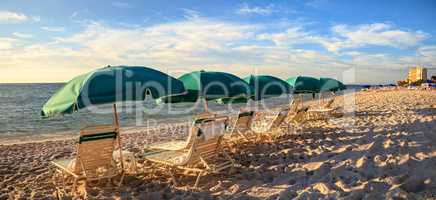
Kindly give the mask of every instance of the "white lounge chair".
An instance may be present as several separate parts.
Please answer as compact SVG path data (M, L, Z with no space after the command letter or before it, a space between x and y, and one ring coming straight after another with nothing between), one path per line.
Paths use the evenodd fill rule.
M255 111L240 111L237 116L236 120L232 126L230 126L230 130L228 130L228 134L225 135L225 137L226 141L231 142L237 142L241 139L245 140L247 142L251 140L252 138L256 136L253 132L251 128L253 121L255 117Z
M201 113L196 116L190 128L187 139L185 140L174 140L162 142L154 143L146 147L146 149L151 150L171 150L175 151L176 150L180 150L188 148L193 141L194 138L197 130L197 126L205 122L210 120L215 119L216 114L206 113Z
M122 175L119 184L121 185L124 175L124 171L119 167L118 167L114 161L113 156L118 135L118 128L111 125L99 125L101 126L86 127L80 131L80 137L77 146L77 150L76 157L71 159L65 159L55 160L51 162L56 168L54 179L55 185L62 183L62 190L65 191L68 178L72 177L72 188L71 193L75 194L77 184L79 180L85 180L85 184L89 181L105 179L106 178L109 180L118 175ZM119 150L118 153L122 153Z
M221 142L226 126L227 118L214 118L195 125L196 130L193 141L188 148L180 150L163 150L145 153L145 159L151 162L159 165L166 169L165 172L168 172L171 177L174 184L178 184L175 174L179 171L184 175L193 175L198 176L193 187L197 187L202 176L212 173L219 173L223 170L229 168L233 168L235 164L234 160L229 157L225 152L221 151ZM223 160L219 160L219 155L224 155Z

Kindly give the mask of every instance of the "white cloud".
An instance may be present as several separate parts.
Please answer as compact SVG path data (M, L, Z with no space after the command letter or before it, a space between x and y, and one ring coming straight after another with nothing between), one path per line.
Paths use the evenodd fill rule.
M275 10L274 7L276 7L272 4L271 4L265 7L259 7L257 6L251 7L246 3L244 3L236 12L237 14L244 15L256 14L261 15L267 15L271 14L276 11Z
M22 38L32 38L32 35L30 34L21 33L17 32L15 32L11 34L15 36L15 37Z
M88 24L84 31L68 37L60 38L50 44L29 45L22 48L9 48L0 55L0 69L9 66L14 66L18 68L28 68L28 66L46 68L54 65L60 69L53 68L53 74L60 73L61 69L82 67L80 71L88 71L94 67L121 64L156 66L162 70L173 69L193 70L194 66L210 69L237 64L241 64L238 68L244 68L241 62L227 51L229 45L245 38L253 37L250 32L252 26L237 25L221 22L213 22L202 19L195 19L149 27L133 28L113 28L98 23ZM2 77L2 81L9 81L10 77ZM59 81L59 76L53 76L53 80ZM71 44L77 48L70 48ZM34 79L38 78L36 73ZM230 59L221 59L227 57Z
M368 24L352 27L345 25L337 25L332 27L332 31L338 38L331 38L330 41L326 41L322 44L330 51L336 51L349 48L355 48L362 47L370 45L381 46L387 46L397 48L405 48L415 46L419 44L422 41L429 37L429 35L420 31L411 31L396 29L389 25L384 23L375 23L371 24Z
M314 50L304 49L295 44L318 44L322 46L342 41L350 40L347 34L341 35L339 30L334 36L318 35L304 30L303 26L291 24L283 32L269 33L271 25L259 24L250 25L204 18L195 13L187 17L181 21L150 26L113 27L102 23L87 22L83 30L71 35L59 37L48 43L36 44L20 43L19 39L9 38L0 39L0 69L12 66L25 70L27 74L30 69L43 68L55 74L68 72L68 76L55 76L50 80L65 81L71 76L88 71L94 68L109 65L140 65L151 66L176 76L186 72L199 69L225 71L243 76L253 73L271 74L284 78L298 74L317 76L340 76L345 69L352 67L370 69L404 69L412 63L420 61L427 63L435 60L436 46L425 46L419 47L416 55L404 56L400 57L384 53L367 53L356 50L337 53L323 50ZM375 28L376 33L386 29ZM391 77L402 78L399 73ZM9 80L8 77L0 77L0 80ZM350 48L340 46L339 50ZM34 79L39 78L36 73Z
M20 23L25 21L29 19L28 18L25 14L21 13L6 11L0 11L0 23L11 24L16 23Z
M33 16L32 19L34 22L39 22L41 19L41 17L39 16Z
M382 53L371 53L359 52L353 51L355 52L345 53L351 57L350 64L354 65L355 67L362 68L377 68L381 69L387 67L388 65L390 69L398 69L405 68L408 66L404 64L404 62L399 61L398 57L392 56L388 54Z
M328 0L313 0L309 1L305 4L308 6L315 8L320 9L328 5Z
M404 56L399 59L404 63L408 63L409 66L418 65L419 65L430 68L436 69L436 45L424 45L417 48L416 55L414 55Z
M419 47L417 51L419 55L423 57L427 57L431 58L436 59L436 45L426 45L428 46L423 46ZM436 65L436 62L434 62L435 63Z
M259 36L259 39L264 40L271 40L277 45L309 44L320 44L327 50L331 52L338 52L347 49L354 49L367 46L385 46L402 49L416 46L429 37L429 34L419 31L411 31L396 29L387 24L381 23L376 23L372 24L366 24L357 26L339 25L333 26L331 29L332 35L328 36L320 35L305 31L302 26L295 26L290 28L283 32L263 34Z
M186 19L191 19L200 18L200 13L197 11L189 9L182 9L184 12L185 13L184 16Z
M72 15L69 15L69 19L70 21L75 23L79 25L85 25L94 21L86 18L83 17L91 13L87 10L83 10L81 11L75 11L70 14Z
M75 11L70 15L70 19L72 19L76 17L77 17L78 13L79 12Z
M111 5L117 8L121 8L125 9L126 8L130 8L132 7L129 3L125 2L116 1L111 3L111 4L113 4Z
M14 43L18 40L17 39L11 38L0 37L0 50L12 49L14 47Z
M271 33L259 34L257 38L260 40L268 40L272 41L275 45L280 46L285 46L297 44L312 43L319 43L321 39L319 36L316 36L309 32L304 31L302 26L296 25L291 25L291 27L287 28L285 31L277 33Z
M132 61L137 60L148 60L165 64L175 65L184 62L191 62L195 63L200 60L207 60L208 53L222 54L226 54L228 45L254 36L248 31L254 27L243 25L236 25L220 22L212 22L202 19L192 19L185 21L154 26L145 28L141 27L137 28L133 27L129 29L108 27L98 23L89 24L84 31L69 37L57 39L60 43L77 45L81 47L81 51L87 51L87 54L96 54L114 62L120 62L128 60Z
M40 29L50 32L64 32L65 30L65 28L63 27L47 26L43 26L39 28L42 28Z

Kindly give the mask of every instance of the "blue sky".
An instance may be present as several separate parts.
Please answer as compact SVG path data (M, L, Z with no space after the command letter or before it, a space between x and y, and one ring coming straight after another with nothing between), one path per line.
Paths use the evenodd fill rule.
M394 0L382 1L340 1L326 0L292 1L131 1L124 0L108 1L54 1L3 0L0 6L0 82L64 82L79 74L108 65L142 65L154 67L170 74L177 76L189 71L200 69L226 71L243 77L252 73L271 74L283 78L298 75L325 76L337 78L349 83L387 83L404 78L408 67L415 65L421 65L430 69L430 74L436 74L436 24L433 20L436 16L436 1L425 0L415 1Z

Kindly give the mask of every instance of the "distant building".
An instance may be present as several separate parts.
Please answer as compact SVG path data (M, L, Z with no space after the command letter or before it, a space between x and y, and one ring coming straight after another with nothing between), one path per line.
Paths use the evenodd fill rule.
M407 81L408 83L412 83L426 81L427 79L427 69L422 67L417 66L415 67L411 67L408 74Z

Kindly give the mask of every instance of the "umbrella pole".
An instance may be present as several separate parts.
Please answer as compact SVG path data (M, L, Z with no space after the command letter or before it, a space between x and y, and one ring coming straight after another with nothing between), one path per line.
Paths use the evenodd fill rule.
M209 112L208 105L208 104L205 98L202 98L203 102L203 105L206 113L207 112L208 113Z
M301 104L301 108L305 107L304 106L304 102L303 101L304 99L302 94L299 94L301 101L300 100Z
M319 97L318 101L319 107L323 102L324 104L324 101L323 96L321 91L319 94Z
M122 152L121 140L119 124L119 119L117 111L116 104L113 104L114 118L114 124L118 135L117 136L118 145L119 151L120 160L122 171L124 171L124 162Z

